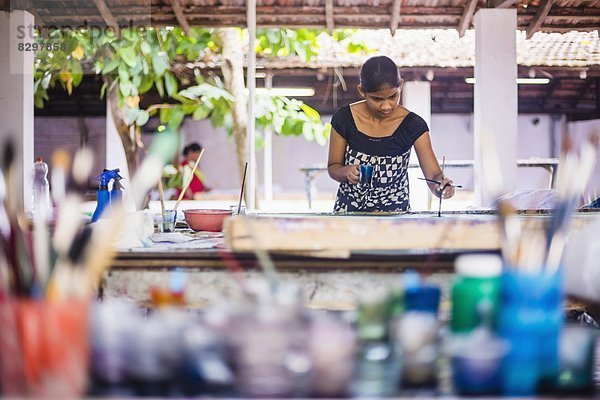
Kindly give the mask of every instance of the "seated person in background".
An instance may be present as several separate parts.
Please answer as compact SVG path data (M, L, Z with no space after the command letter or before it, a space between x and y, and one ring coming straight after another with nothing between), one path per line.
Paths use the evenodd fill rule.
M192 171L194 165L200 154L202 147L198 142L192 142L184 148L182 153L185 159L181 162L181 171L183 174L182 186L186 183ZM207 192L211 190L205 183L205 178L199 167L195 171L192 180L183 197L183 199L195 199L197 194L203 192ZM177 194L179 196L181 192L181 187Z

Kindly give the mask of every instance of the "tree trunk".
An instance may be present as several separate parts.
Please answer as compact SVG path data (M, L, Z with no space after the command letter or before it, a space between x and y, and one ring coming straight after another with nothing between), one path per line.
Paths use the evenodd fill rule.
M247 97L245 92L244 75L244 59L243 46L239 29L235 28L220 28L217 32L221 44L223 61L221 67L226 87L233 97L233 107L232 111L233 127L233 133L238 161L238 166L240 173L240 177L242 177L247 156L246 150L247 140L246 130L248 117L247 112ZM246 190L246 201L249 195Z
M111 108L112 117L122 142L126 157L129 175L132 179L139 165L138 148L135 138L135 133L125 121L122 108L119 105L119 88L117 83L108 93L107 100ZM107 78L107 87L110 87L111 82Z

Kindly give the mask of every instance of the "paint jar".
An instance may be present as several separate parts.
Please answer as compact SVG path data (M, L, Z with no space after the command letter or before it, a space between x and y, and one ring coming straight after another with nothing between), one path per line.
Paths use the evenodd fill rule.
M357 325L357 329L358 339L362 341L368 341L375 342L386 341L388 337L389 311L389 307L388 296L386 292L368 293L361 299L358 306Z
M352 397L368 398L371 397L390 397L397 394L399 376L401 368L400 363L400 358L396 353L393 346L386 342L363 342L357 352L354 379L351 386L351 393Z
M175 210L165 210L165 213L161 214L158 225L160 232L174 232L175 228L175 222L176 214Z
M433 389L437 387L439 344L439 329L438 312L441 292L439 287L431 285L420 285L407 287L405 293L405 313L392 325L392 341L401 349L402 367L401 375L403 388Z
M563 330L560 337L559 354L559 371L557 381L557 390L564 393L591 393L594 389L594 377L596 338L596 331L587 327L578 325L567 325Z
M503 274L501 280L501 301L498 314L498 329L500 336L509 342L510 348L502 366L502 392L507 395L535 395L541 386L555 386L559 368L559 359L558 354L560 333L563 323L563 288L563 271L541 268L535 271L508 268Z
M487 325L483 323L468 334L454 335L451 340L450 349L453 387L458 395L495 395L499 393L500 389L501 368L503 359L508 349L508 343L493 333Z
M495 324L500 292L500 277L502 270L502 259L496 254L469 254L460 256L455 260L455 269L456 275L451 289L452 309L451 331L455 334L462 334L469 333L481 323L481 319L478 313L478 305L483 301L491 307L487 316L493 325Z
M368 189L371 187L373 174L373 166L371 165L359 165L359 188L364 189Z

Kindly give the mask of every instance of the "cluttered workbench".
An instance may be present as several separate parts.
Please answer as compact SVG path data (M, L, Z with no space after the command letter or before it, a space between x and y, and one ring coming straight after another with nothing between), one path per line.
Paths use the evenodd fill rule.
M188 299L191 306L202 307L227 292L235 290L235 283L231 276L231 270L242 270L249 277L262 275L257 249L265 250L281 278L298 282L307 294L306 303L311 307L331 309L354 309L360 293L393 283L400 272L416 270L443 287L447 288L457 255L468 253L499 253L502 239L495 210L478 211L444 212L439 219L436 213L426 212L403 213L291 214L257 214L230 218L225 221L224 233L190 231L185 224L180 224L173 234L155 234L152 247L121 249L113 260L111 269L105 275L102 288L104 297L125 297L143 304L149 303L149 287L167 282L169 271L178 268L186 271L189 286ZM548 221L548 210L522 212L519 217L527 227L541 226ZM580 211L573 217L572 230L580 230L591 222L600 220L600 212Z

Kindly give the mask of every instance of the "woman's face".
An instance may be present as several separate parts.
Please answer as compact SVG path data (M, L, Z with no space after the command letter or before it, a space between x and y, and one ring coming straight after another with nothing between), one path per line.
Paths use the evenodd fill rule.
M195 162L198 158L200 154L200 151L189 151L186 157L186 160L189 162Z
M374 117L382 119L390 116L399 104L400 100L401 87L384 87L384 88L374 92L363 92L365 98L367 107Z

